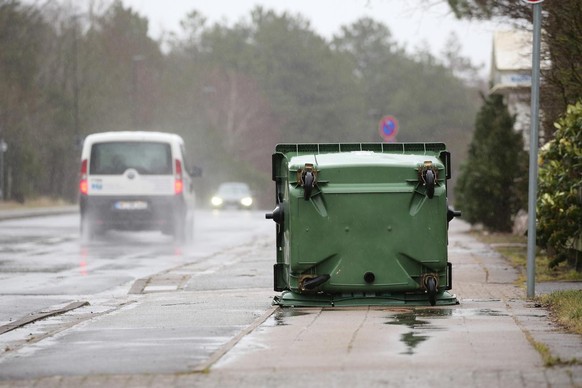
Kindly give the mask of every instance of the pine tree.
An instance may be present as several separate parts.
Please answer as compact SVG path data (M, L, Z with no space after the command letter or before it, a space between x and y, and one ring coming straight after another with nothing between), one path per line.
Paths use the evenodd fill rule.
M512 216L524 205L527 187L527 157L523 149L523 141L521 135L513 130L514 119L508 111L501 95L490 95L485 99L484 104L476 117L475 132L469 148L468 158L461 168L461 172L457 187L457 197L456 206L463 211L463 217L472 224L482 223L485 227L493 231L507 232L512 230Z

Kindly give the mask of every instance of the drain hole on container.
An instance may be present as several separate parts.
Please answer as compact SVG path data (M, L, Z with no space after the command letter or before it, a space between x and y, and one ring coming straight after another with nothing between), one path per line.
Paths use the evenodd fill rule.
M366 272L364 275L364 279L366 283L373 283L375 280L375 276L373 272Z

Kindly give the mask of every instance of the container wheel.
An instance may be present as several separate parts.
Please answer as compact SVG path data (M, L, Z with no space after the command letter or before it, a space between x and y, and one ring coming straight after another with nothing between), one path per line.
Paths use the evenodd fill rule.
M432 277L428 277L426 281L426 285L429 301L431 305L432 306L436 305L436 301L437 287L436 280L435 278L431 276Z
M431 170L427 170L425 176L426 191L429 198L433 198L434 197L435 183L435 175L433 171Z
M312 191L314 182L314 176L312 172L306 172L305 176L303 177L304 185L304 198L305 200L309 200L311 196Z

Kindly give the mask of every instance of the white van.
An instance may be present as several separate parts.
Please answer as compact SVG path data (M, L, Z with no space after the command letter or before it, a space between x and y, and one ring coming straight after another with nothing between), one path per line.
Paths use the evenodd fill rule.
M187 163L183 139L179 135L167 133L130 131L132 132L107 132L88 135L84 141L81 160L80 195L81 229L82 238L87 241L109 229L128 230L160 230L167 234L171 234L179 241L187 240L192 236L193 216L195 201L192 178L200 174Z

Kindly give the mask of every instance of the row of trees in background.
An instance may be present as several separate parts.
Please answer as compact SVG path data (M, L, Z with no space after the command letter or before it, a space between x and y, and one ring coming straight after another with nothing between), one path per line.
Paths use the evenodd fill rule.
M463 157L471 136L474 118L480 103L475 85L462 80L458 74L475 75L477 71L457 54L460 43L453 37L440 59L425 51L409 53L393 40L389 28L378 21L366 18L341 28L333 39L327 40L317 34L302 16L256 8L244 19L233 25L221 23L209 25L203 15L195 11L184 17L181 34L157 41L148 36L148 20L119 1L93 2L89 9L77 9L74 3L45 2L41 5L25 5L15 0L0 0L0 135L10 147L5 154L4 186L6 198L26 198L41 195L75 200L80 140L89 133L111 130L159 130L179 133L186 139L192 159L205 170L198 189L203 196L222 180L239 179L251 182L260 193L265 192L270 206L270 156L277 142L300 142L381 141L376 127L382 115L391 114L398 118L401 126L398 141L445 141L459 162Z
M470 222L479 222L494 230L509 230L513 214L525 204L527 174L520 136L512 132L513 120L500 96L479 97L475 81L476 69L458 55L459 44L454 35L439 59L426 51L408 52L393 40L388 26L367 17L341 28L331 41L319 36L301 15L278 13L258 7L236 25L210 24L196 10L184 16L182 33L157 41L148 36L148 20L118 1L96 1L87 9L78 9L73 2L46 1L41 5L24 5L16 0L0 0L0 138L9 145L4 157L2 188L7 199L24 199L40 195L76 200L79 143L86 134L110 130L159 130L180 133L185 139L194 161L206 171L197 191L204 196L222 180L239 179L249 181L270 205L270 155L276 142L378 141L377 124L383 114L396 115L401 125L398 141L445 141L455 157L454 171L469 152L461 172L457 202ZM544 35L546 55L553 65L543 73L541 103L545 141L554 138L554 124L582 94L582 3L578 0L544 1ZM540 244L558 249L557 257L571 246L571 236L581 235L579 218L580 155L570 158L572 150L580 150L579 106L559 126L574 129L558 131L547 155L556 159L546 166L559 167L559 173L541 171ZM523 26L529 25L532 7L519 0L446 0L460 18L505 18ZM548 222L557 210L574 222ZM567 209L560 204L567 197Z

